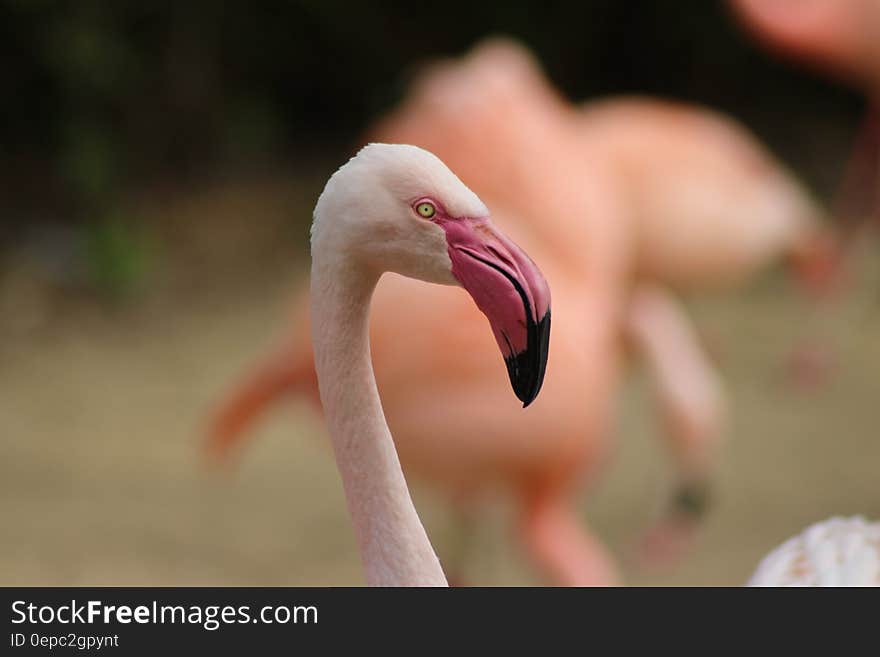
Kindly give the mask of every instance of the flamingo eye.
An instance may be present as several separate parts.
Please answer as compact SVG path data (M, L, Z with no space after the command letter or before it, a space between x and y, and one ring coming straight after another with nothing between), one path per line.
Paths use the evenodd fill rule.
M434 216L436 211L435 207L432 203L428 202L422 202L415 206L416 211L422 218L430 218Z

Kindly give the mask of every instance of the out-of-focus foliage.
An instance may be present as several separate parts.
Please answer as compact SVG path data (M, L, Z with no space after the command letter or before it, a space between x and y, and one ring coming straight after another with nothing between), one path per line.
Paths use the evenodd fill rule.
M148 269L149 263L147 240L140 231L138 224L122 217L111 215L101 220L90 222L84 230L84 260L89 264L88 278L92 285L103 291L114 300L124 299L136 292L143 281Z

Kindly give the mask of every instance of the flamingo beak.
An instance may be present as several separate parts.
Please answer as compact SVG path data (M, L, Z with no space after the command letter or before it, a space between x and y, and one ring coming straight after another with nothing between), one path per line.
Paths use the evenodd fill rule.
M550 291L544 276L524 251L494 227L488 218L447 220L441 224L446 234L453 275L471 296L478 307L487 317L506 364L511 384L516 395L525 408L533 402L542 387L548 356L550 325Z

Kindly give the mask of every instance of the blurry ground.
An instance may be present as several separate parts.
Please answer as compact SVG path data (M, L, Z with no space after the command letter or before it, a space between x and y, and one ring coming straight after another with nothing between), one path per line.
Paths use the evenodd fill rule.
M197 444L205 413L240 372L283 328L291 290L306 261L302 239L321 171L299 183L250 182L209 186L199 194L157 193L135 207L153 223L158 241L175 246L156 257L154 286L138 300L110 310L75 295L47 294L28 280L26 263L13 265L0 290L0 585L176 585L195 584L332 585L362 582L337 476L317 422L299 405L283 407L260 425L240 471L228 476L207 472L198 461ZM880 517L880 436L876 425L880 366L880 285L872 274L872 292L862 291L830 317L811 317L783 283L770 276L739 296L693 301L695 317L726 373L734 416L715 507L695 551L678 569L654 574L626 571L629 584L740 585L767 551L809 523L840 513ZM621 556L648 522L667 481L665 453L656 435L644 384L636 374L624 391L616 459L589 499L585 492L580 502L584 518ZM539 581L508 538L503 504L480 529L468 575L473 584L525 584ZM781 364L796 339L829 337L839 359L837 376L824 389L797 392L786 385ZM417 504L441 553L455 541L452 520L434 493L417 488ZM302 208L299 221L289 221L294 209Z

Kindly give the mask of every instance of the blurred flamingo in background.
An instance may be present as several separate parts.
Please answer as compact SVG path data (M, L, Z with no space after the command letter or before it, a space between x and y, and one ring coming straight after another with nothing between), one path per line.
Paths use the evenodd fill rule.
M838 213L853 224L852 233L857 236L860 223L867 219L880 220L880 0L731 0L731 5L746 26L765 44L783 56L802 61L836 76L865 91L868 97L869 107L841 187Z
M381 121L375 132L382 138L397 138L427 145L468 168L468 175L481 190L503 186L505 169L520 155L502 147L518 139L543 140L552 126L567 125L585 170L566 172L586 182L598 166L617 183L602 193L617 194L626 228L613 227L626 257L632 307L622 314L621 336L647 366L679 472L680 489L670 518L648 536L674 536L673 543L681 543L682 515L675 509L699 509L724 423L724 405L720 378L702 349L676 292L731 289L777 259L786 259L805 288L819 298L837 288L838 260L836 240L825 219L823 209L794 177L756 139L734 121L703 108L644 98L613 99L575 108L554 89L528 51L510 40L490 39L462 60L434 62L414 84L405 103ZM573 232L568 215L565 223L553 225L545 216L533 227L556 254L577 254L576 234L592 240L592 233ZM802 379L815 380L824 374L822 352L809 348L798 371Z
M805 288L820 298L837 287L838 261L836 240L825 219L825 212L803 187L752 135L732 120L703 108L644 98L627 98L593 102L581 108L572 107L549 83L528 51L511 40L489 39L463 59L434 62L415 83L404 104L382 120L372 134L423 144L459 162L480 190L503 187L506 171L521 154L503 147L518 140L544 141L552 127L567 126L585 170L565 172L586 182L598 166L617 183L603 194L617 193L626 227L613 227L627 260L627 284L635 291L648 285L647 294L633 294L635 308L623 314L622 336L648 366L683 481L704 481L724 423L720 379L699 345L694 331L674 292L731 289L776 260L786 259ZM570 215L557 225L544 216L532 228L557 254L578 257L577 234L590 241L594 233L573 232ZM689 363L678 372L657 370L663 361ZM645 328L650 320L658 323L649 342ZM683 499L691 499L693 486L683 483Z
M700 510L723 426L721 380L704 354L688 317L672 290L740 281L771 259L788 253L815 282L823 279L828 246L818 209L792 177L741 129L712 113L648 100L613 101L579 110L568 103L547 83L530 54L507 40L490 40L461 61L434 62L415 83L407 101L370 131L371 139L413 143L429 149L457 170L495 210L495 220L533 253L547 253L553 266L546 272L555 296L553 360L564 365L550 368L544 398L512 427L501 399L497 372L476 355L451 359L440 354L478 351L454 330L439 331L407 282L389 277L378 286L372 332L377 379L404 466L442 486L460 508L468 508L481 493L499 483L513 490L520 503L521 536L537 563L560 584L590 584L615 582L613 562L572 511L570 498L584 480L594 478L608 448L607 437L617 379L617 345L624 341L648 366L680 475L674 508L649 535L648 549L679 551L691 536L693 514ZM314 375L308 341L305 297L297 303L292 339L264 363L222 406L210 430L209 445L214 454L224 455L247 425L269 402L286 393L314 395ZM448 404L466 385L473 403ZM481 321L465 307L455 311L461 320ZM428 388L413 391L414 370ZM639 138L654 140L640 152ZM677 222L664 234L664 222ZM540 413L543 423L528 421Z

